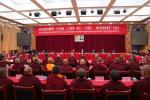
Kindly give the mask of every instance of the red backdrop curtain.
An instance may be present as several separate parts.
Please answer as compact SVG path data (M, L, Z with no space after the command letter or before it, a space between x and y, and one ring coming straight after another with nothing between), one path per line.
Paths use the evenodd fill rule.
M74 42L74 36L72 35L67 35L65 36L37 36L36 39L36 44L37 50L41 52L41 51L45 50L49 52L53 51L57 51L59 52L63 50L66 52L70 52L73 48L76 51L80 52L82 48L85 52L92 52L92 50L95 50L97 52L101 52L102 48L103 49L107 52L112 52L114 49L117 52L125 52L125 36L123 35L85 35L84 38L84 42Z

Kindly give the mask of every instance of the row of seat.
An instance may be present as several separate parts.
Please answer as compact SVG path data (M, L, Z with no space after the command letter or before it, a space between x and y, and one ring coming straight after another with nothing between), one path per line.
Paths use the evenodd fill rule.
M13 86L15 98L15 100L37 100L34 86L30 87L18 86ZM96 100L96 94L95 89L71 89L69 93L71 97L70 100ZM68 98L67 94L68 94L66 90L42 90L42 100L67 100ZM107 90L106 89L105 94L104 100L131 100L131 90L127 91L111 91ZM7 100L7 97L6 90L5 86L1 86L0 89L0 100ZM142 96L142 100L150 100L150 94L144 93Z

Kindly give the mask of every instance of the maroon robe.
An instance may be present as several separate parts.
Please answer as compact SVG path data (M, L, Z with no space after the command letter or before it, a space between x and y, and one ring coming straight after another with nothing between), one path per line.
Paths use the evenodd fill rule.
M13 92L13 88L12 87L13 83L9 78L5 77L0 77L0 86L4 85L7 86L7 89L6 89L8 100L14 100Z
M37 62L33 61L30 65L30 67L34 70L32 71L36 73L34 74L40 74L41 70L41 65Z
M67 72L72 71L72 67L69 65L62 65L60 70L62 71L60 72Z
M77 61L75 57L70 57L68 60L68 64L73 67L77 67Z
M125 71L125 66L122 65L122 63L117 62L112 64L111 64L109 68L109 70L114 70L121 71Z
M86 70L87 71L89 71L89 68L84 64L80 65L77 66L77 70L80 68L82 68Z
M103 63L108 66L106 67L108 67L114 62L113 59L109 58L108 58L106 59L105 59Z
M24 65L20 63L17 63L13 65L11 69L12 70L17 71L21 73L23 73L24 69Z
M23 75L19 80L19 81L18 85L23 86L34 86L36 91L36 94L37 98L36 96L37 100L40 100L41 98L41 83L39 79L33 75Z
M132 90L132 96L133 96L132 100L141 100L141 94L144 92L150 93L150 77L149 77L142 79L134 83Z
M63 63L63 62L62 58L58 57L57 56L54 60L54 64L57 65L62 65Z
M140 71L140 68L138 63L132 62L128 64L127 65L126 70L139 71Z
M52 74L48 76L46 82L46 89L49 90L62 90L67 88L67 84L63 77L61 78L60 76L55 74Z
M128 87L125 86L122 82L118 81L110 81L104 85L101 89L99 93L100 97L100 100L103 100L105 94L105 90L110 90L121 91L125 91L129 90Z
M101 63L98 63L94 65L91 70L100 71L107 71L107 68L105 64Z
M90 80L84 79L74 79L76 80L72 81L71 86L73 89L93 89L94 88L92 82Z

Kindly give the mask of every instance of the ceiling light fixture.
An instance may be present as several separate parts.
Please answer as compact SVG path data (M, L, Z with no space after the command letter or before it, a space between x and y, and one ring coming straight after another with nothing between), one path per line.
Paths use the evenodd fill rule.
M58 14L61 15L61 11L58 11Z
M93 8L91 11L92 15L94 12Z
M29 16L32 16L32 14L33 13L29 12Z
M123 13L126 13L127 11L124 7Z

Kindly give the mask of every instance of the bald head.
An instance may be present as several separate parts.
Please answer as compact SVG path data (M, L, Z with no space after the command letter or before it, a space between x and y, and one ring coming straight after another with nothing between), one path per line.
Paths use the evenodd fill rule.
M86 73L85 69L81 68L80 67L77 71L77 76L82 79L85 77L86 77Z
M80 65L82 65L86 64L86 61L84 59L80 59Z
M32 75L32 68L30 67L25 67L24 70L24 74L27 75Z
M54 63L54 61L52 57L49 57L48 59L48 63Z
M109 78L110 76L111 80L116 81L120 79L120 75L118 71L116 70L112 70L109 75Z
M63 62L64 65L68 65L68 59L64 59Z
M144 76L145 77L150 77L150 65L143 65L141 68L142 73Z

